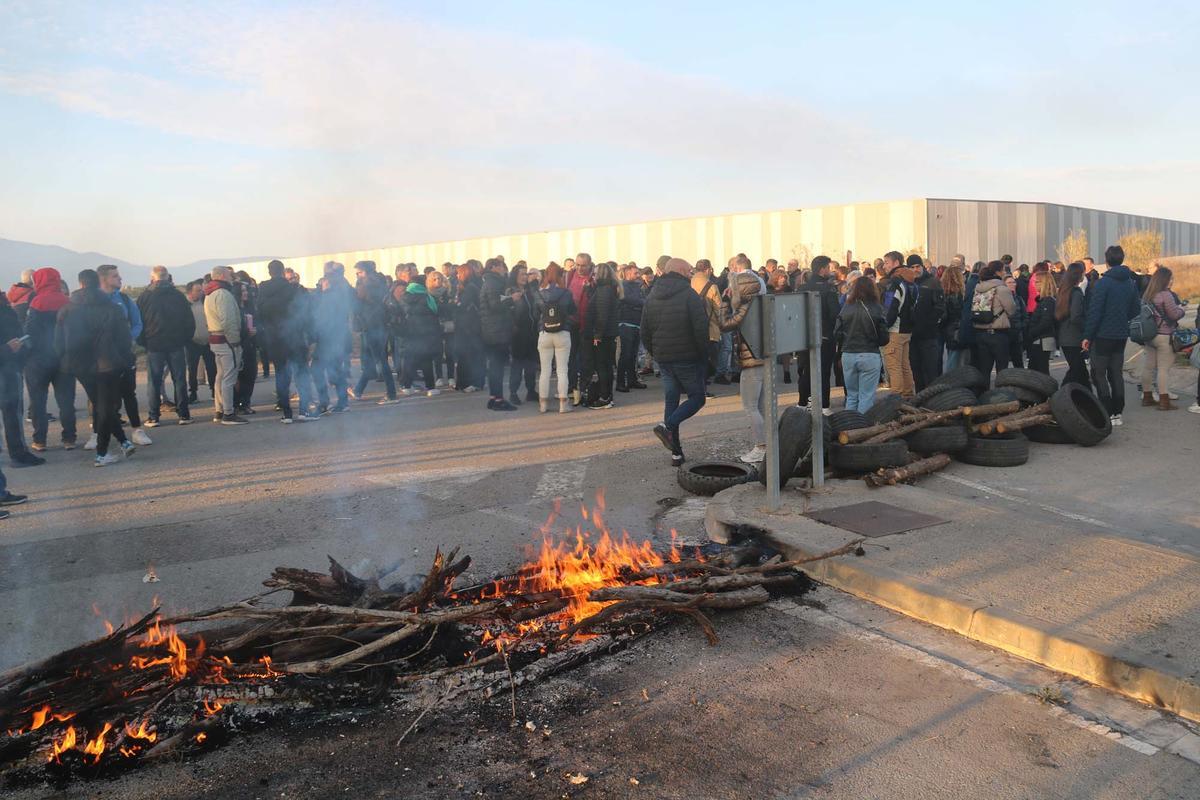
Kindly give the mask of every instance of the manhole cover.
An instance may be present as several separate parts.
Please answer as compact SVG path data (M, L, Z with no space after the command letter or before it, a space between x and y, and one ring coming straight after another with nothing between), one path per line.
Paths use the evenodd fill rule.
M805 515L811 519L869 537L877 537L895 534L942 524L949 520L909 510L877 501L868 501L845 506L811 512Z

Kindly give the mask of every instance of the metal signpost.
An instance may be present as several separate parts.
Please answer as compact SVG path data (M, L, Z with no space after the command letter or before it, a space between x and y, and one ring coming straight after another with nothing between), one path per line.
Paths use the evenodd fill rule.
M824 419L821 406L821 305L819 292L805 292L757 295L738 330L753 355L764 362L764 422L767 453L765 462L768 510L779 509L780 501L777 377L776 356L807 350L809 362L810 394L810 413L812 417L812 444L813 486L824 485L824 446L823 431Z

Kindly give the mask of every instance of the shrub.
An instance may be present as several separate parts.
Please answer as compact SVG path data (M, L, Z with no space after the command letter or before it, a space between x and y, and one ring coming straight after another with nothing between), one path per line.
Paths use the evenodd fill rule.
M1161 258L1163 254L1163 235L1160 231L1143 229L1139 230L1134 229L1127 232L1121 236L1118 242L1125 252L1125 264L1135 271L1148 273Z
M1089 241L1087 231L1083 229L1075 229L1068 232L1066 237L1057 249L1057 255L1059 260L1068 265L1073 262L1080 261L1089 254Z

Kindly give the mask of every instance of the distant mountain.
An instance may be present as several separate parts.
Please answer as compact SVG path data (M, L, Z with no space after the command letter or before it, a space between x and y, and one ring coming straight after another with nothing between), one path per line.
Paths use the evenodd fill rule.
M102 264L114 264L126 272L126 282L131 285L145 285L148 281L148 272L151 265L139 265L105 254L93 252L82 253L54 245L45 245L4 239L0 239L0 290L5 290L18 279L24 269L52 266L58 269L72 284L74 275L82 269L95 267ZM179 284L202 276L214 266L266 259L260 255L227 259L205 259L182 265L169 266Z

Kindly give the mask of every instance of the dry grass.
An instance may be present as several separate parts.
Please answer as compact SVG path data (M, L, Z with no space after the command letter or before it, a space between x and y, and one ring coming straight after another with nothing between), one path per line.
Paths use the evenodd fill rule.
M1200 299L1200 254L1193 255L1158 258L1158 263L1172 270L1174 280L1172 288L1180 297L1195 301Z
M1069 232L1066 237L1057 249L1058 258L1066 265L1078 261L1089 255L1089 243L1087 231L1083 229L1076 229Z

